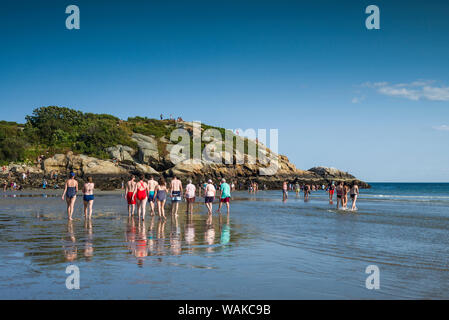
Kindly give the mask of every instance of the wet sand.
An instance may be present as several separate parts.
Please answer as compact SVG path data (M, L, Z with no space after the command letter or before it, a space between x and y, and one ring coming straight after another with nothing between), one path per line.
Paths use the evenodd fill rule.
M87 222L83 219L81 197L77 200L73 222L67 222L64 202L60 198L61 192L33 190L0 195L0 298L5 299L295 299L374 299L449 298L448 237L449 218L446 204L423 203L403 204L368 195L361 197L358 213L340 212L328 204L326 192L313 192L309 203L291 193L287 202L283 202L279 191L261 191L256 195L240 192L233 193L231 216L214 214L212 224L208 224L206 209L201 201L192 218L188 220L183 203L178 218L168 216L167 221L149 217L143 222L128 218L125 200L120 195L122 191L96 192L93 221ZM378 265L381 271L380 290L368 290L365 286L365 268L372 263ZM81 274L81 290L66 290L66 267L72 264L78 266Z

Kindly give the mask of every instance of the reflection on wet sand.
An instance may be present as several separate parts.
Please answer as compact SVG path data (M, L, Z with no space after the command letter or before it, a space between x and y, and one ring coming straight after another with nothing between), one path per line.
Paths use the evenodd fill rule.
M194 214L186 214L181 218L177 215L171 215L169 219L161 219L158 217L152 217L146 221L140 221L132 217L127 220L125 235L128 251L136 257L138 266L142 266L146 256L174 256L184 254L191 254L194 252L204 252L209 253L214 252L218 244L225 245L230 243L231 236L230 219L229 215L218 215L218 216ZM196 235L197 229L205 236L197 238ZM166 229L166 224L169 224L167 230Z
M180 232L178 222L178 215L172 215L171 217L171 221L170 242L170 253L173 255L180 255L181 253L181 245Z
M213 252L214 250L214 246L213 248L215 237L215 230L213 224L210 224L206 222L206 229L204 233L204 238L206 243L209 245L206 249L207 252Z
M63 240L63 248L65 259L70 262L76 260L77 258L77 248L75 235L74 230L73 221L68 221L67 224L67 231L66 235Z
M220 214L219 218L220 234L221 234L220 239L220 241L221 245L225 245L229 243L231 238L231 233L230 235L231 230L230 225L230 217L228 214L226 217L226 221L227 222L223 223L224 220L222 216Z
M84 255L87 260L90 260L93 256L94 249L93 248L93 237L92 220L89 219L84 221L85 237L86 237L84 245Z

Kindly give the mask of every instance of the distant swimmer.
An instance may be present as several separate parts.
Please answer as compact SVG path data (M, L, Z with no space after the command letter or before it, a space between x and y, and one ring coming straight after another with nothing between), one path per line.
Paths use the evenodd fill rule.
M136 187L135 177L136 176L132 175L130 180L126 183L125 188L125 198L127 199L128 207L128 213L129 217L134 214L135 208L136 203L134 195L135 185Z
M187 213L189 214L193 214L193 205L195 202L195 200L196 188L194 184L192 184L192 180L190 179L189 179L185 189L185 194L184 196L186 200L187 204Z
M66 181L64 191L62 197L62 201L66 196L67 208L68 220L73 220L72 218L74 207L74 206L76 199L76 195L78 191L78 183L76 179L75 178L75 174L74 172L70 172L70 178Z
M296 182L295 186L296 196L298 196L300 191L300 186L298 182Z
M144 175L142 175L138 178L140 178L139 182L137 182L134 190L133 196L135 197L137 206L137 209L139 220L141 216L143 221L145 219L146 209L146 204L148 200L147 195L148 189L148 185L144 180Z
M357 198L359 194L359 188L357 184L357 182L354 182L350 190L350 194L352 201L352 211L357 210L356 205Z
M221 180L220 191L220 195L221 193L219 207L217 211L219 214L223 203L226 203L227 209L227 213L229 216L230 210L230 206L231 188L224 178Z
M172 182L171 180L170 190L171 194L172 206L171 213L175 215L177 215L178 211L179 203L182 199L182 193L183 189L182 186L182 182L175 176L174 176Z
M288 199L288 185L286 181L285 182L284 180L282 189L283 193L283 199L284 201Z
M155 195L154 202L158 201L157 202L158 212L159 217L165 219L165 205L167 193L166 183L164 179L160 178L159 182L155 189Z
M87 218L87 216L90 220L92 216L94 197L94 193L93 195L94 188L94 184L91 176L88 177L88 182L84 184L82 191L83 191L84 213L84 217Z
M338 211L340 204L342 208L344 208L343 197L344 190L343 183L343 182L340 182L336 188L337 200L337 209Z
M150 216L155 216L154 205L155 189L158 184L158 182L154 180L153 176L150 176L150 178L148 182L148 191L149 189L148 195L148 199L150 206L151 209Z
M215 198L216 190L213 184L211 179L209 179L204 192L205 202L205 204L208 210L208 214L211 215L212 215L213 211L212 206L213 206L213 202Z

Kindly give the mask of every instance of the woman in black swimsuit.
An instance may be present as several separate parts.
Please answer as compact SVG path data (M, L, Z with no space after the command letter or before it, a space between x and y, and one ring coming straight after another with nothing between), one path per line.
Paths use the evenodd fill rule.
M158 185L156 186L155 191L155 196L153 201L156 202L157 200L158 213L159 217L161 217L165 219L165 206L167 191L165 179L161 178Z
M66 196L67 208L68 220L73 220L72 218L74 207L74 206L76 199L76 195L78 191L78 183L76 179L75 178L75 174L74 172L70 172L70 178L66 181L65 186L64 192L62 196L62 201Z

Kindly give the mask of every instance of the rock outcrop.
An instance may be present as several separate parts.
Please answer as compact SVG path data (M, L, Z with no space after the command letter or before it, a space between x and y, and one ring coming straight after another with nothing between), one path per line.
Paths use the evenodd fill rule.
M212 159L203 155L202 159L194 162L190 160L180 161L178 155L170 154L175 148L176 144L165 137L158 138L137 133L133 133L131 139L136 143L137 148L121 145L110 147L105 150L109 155L110 159L99 159L84 155L77 155L71 152L64 154L56 154L46 159L38 166L10 165L9 171L17 175L23 172L28 172L36 178L30 182L31 186L39 185L44 177L54 177L54 173L58 173L58 179L64 179L71 170L81 177L93 176L99 188L110 189L120 187L130 174L141 174L157 176L171 177L175 175L184 180L191 178L197 183L205 181L210 178L215 179L225 178L236 182L237 185L245 187L249 181L256 181L270 188L279 188L283 181L305 183L326 184L332 181L344 181L350 183L357 181L361 187L369 187L369 185L357 179L353 175L333 168L315 167L306 171L298 169L289 160L286 156L275 154L260 142L233 135L237 144L246 144L245 151L241 149L229 152L222 149L222 142L211 137L206 143L208 152L213 155ZM179 122L176 127L186 129L192 137L192 124L187 122Z

